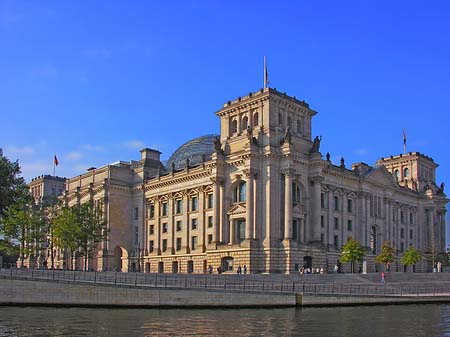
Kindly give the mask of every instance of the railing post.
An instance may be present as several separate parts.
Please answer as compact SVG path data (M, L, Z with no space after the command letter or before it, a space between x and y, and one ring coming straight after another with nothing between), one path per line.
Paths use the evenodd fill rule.
M135 273L135 287L137 284L137 279L138 273Z
M96 283L96 273L98 272L94 271L94 283Z
M265 287L265 283L266 282L262 281L262 291L264 291Z
M53 269L52 278L54 281L55 277L55 269Z
M76 274L76 270L72 271L74 272L73 276L74 274L73 280L75 283Z
M115 273L114 284L117 284L117 270Z
M155 287L157 287L157 280L158 274L155 274Z
M34 266L32 269L32 274L31 276L33 279L34 275Z

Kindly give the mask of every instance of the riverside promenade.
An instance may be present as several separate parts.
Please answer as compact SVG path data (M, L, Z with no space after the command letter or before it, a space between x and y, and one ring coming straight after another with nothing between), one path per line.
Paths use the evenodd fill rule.
M358 274L290 275L272 274L268 275L252 274L243 275L229 274L159 274L47 270L13 269L0 269L0 305L37 305L151 307L245 307L353 305L450 302L450 273L386 273L386 283L381 283L379 274Z

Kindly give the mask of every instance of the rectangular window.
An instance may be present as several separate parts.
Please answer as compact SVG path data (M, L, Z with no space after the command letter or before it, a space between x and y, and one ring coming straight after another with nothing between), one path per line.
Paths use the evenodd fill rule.
M154 250L154 241L152 240L150 241L149 242L149 250L151 254Z
M324 217L322 214L321 219L321 226L323 229L324 225Z
M167 216L168 214L168 206L167 202L163 202L165 203L162 203L162 208L161 206L162 212L162 216Z
M321 243L324 243L324 234L323 233L320 235L321 239Z
M207 224L208 228L214 227L213 226L213 218L212 216L208 216Z
M404 252L404 244L405 243L401 242L401 249L400 247L401 252Z
M211 209L212 207L213 209L213 194L208 194L207 197L207 208Z
M400 211L400 219L401 223L404 223L404 219L405 221L404 216L404 211Z
M213 235L211 234L209 234L208 237L208 244L211 244L213 239Z
M176 250L179 251L181 250L182 244L182 238L177 238L176 241Z
M400 231L400 236L403 240L404 236L404 228L401 228Z
M182 230L182 221L176 221L176 231L178 232Z
M337 211L339 210L339 200L338 196L335 196L334 199L334 210Z
M148 210L149 214L149 218L152 218L150 219L154 218L154 205L150 205Z
M413 230L410 230L409 233L409 239L412 240L413 240Z
M350 213L354 212L353 211L353 201L352 199L348 199L347 206L347 211Z
M139 209L140 208L136 207L134 209L134 220L138 220L139 218Z
M339 218L335 217L334 220L334 224L335 230L338 230L339 228Z
M352 231L352 220L348 220L347 223L347 229L348 231Z
M168 229L168 224L167 223L163 223L162 226L162 231L163 233L167 233Z
M197 249L197 236L192 236L191 241L191 249L193 250Z
M182 201L183 200L179 199L177 200L176 201L176 214L178 214L182 213L183 209L183 206Z
M325 208L325 194L323 193L321 193L321 208Z
M149 235L150 233L150 235L154 235L154 225L150 225Z
M197 228L198 221L195 217L195 219L191 219L191 228L192 230L196 230Z
M167 251L167 239L163 239L162 242L162 251L165 252Z
M410 224L413 224L413 213L410 213L409 216L409 220Z
M139 242L139 232L138 227L135 227L135 244L137 245Z
M334 235L334 245L335 249L339 249L339 237L338 235Z
M198 209L198 198L196 197L192 197L191 200L191 211L197 211Z

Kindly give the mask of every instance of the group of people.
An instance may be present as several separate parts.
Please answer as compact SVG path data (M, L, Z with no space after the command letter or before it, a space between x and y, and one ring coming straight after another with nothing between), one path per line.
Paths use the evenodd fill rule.
M324 269L322 268L306 268L303 266L299 269L299 273L300 275L307 274L322 274L324 273Z
M241 265L238 265L236 272L238 274L247 274L247 266L244 264L242 268ZM218 274L222 274L223 273L223 269L221 265L220 264L217 268L217 272ZM213 273L213 269L212 265L208 265L207 271L210 275L211 274Z

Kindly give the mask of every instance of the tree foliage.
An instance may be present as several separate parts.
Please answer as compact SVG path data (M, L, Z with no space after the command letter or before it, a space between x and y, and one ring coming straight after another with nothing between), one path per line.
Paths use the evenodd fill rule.
M382 246L380 254L375 257L375 262L384 264L386 270L387 268L388 270L387 266L391 263L393 263L395 258L394 253L394 249L395 248L391 247L390 241L385 241Z
M415 249L411 244L406 251L404 253L401 259L401 261L404 265L408 266L417 264L421 259L421 253Z
M84 263L86 269L88 260L92 256L98 245L104 238L106 234L106 227L101 210L95 207L93 202L88 202L83 204L70 207L63 207L53 221L53 236L57 247L67 250L73 256L78 250L84 257Z
M351 238L348 241L342 248L339 261L343 263L351 263L351 268L352 274L354 271L354 263L357 262L361 262L363 259L365 255L365 251L357 241Z
M28 188L26 184L24 179L20 175L20 167L18 161L12 162L2 154L4 153L0 147L0 221L5 212L8 207L13 204L22 202L24 198L28 195Z

